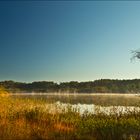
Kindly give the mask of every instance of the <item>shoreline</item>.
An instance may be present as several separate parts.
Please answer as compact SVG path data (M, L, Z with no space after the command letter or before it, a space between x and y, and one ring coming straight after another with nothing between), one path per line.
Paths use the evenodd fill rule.
M70 95L75 96L98 96L102 95L111 96L109 95L113 96L117 96L115 95L122 96L140 96L140 93L133 93L135 94L131 93L12 93L9 95L45 95L43 96L48 95L52 96L50 95L57 96L72 96Z

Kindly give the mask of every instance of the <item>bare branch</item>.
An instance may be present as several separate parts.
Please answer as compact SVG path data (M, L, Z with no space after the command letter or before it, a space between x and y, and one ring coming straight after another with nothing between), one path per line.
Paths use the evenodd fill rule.
M140 59L140 50L135 50L130 52L133 54L131 58L131 62L132 61L135 59Z

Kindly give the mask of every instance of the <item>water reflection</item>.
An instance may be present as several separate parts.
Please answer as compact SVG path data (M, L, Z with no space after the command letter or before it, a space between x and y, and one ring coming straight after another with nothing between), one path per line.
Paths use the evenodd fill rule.
M40 99L46 101L55 102L59 101L63 103L78 104L92 104L104 106L140 106L140 98L138 94L47 94L49 93L43 94L33 94L27 93L29 94L16 94L12 96L15 98L25 98Z

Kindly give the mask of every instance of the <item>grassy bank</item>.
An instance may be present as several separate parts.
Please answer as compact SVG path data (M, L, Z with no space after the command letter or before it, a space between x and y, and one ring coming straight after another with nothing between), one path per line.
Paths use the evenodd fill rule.
M128 111L128 114L124 114L116 115L118 114L111 115L107 115L99 113L95 115L86 113L81 116L76 110L72 110L70 106L67 112L63 111L60 113L54 110L53 113L49 113L51 108L47 107L47 103L45 101L34 99L17 99L9 97L0 97L0 139L5 140L11 139L14 140L18 140L22 139L27 140L81 140L133 140L140 139L140 112L132 111L134 112Z

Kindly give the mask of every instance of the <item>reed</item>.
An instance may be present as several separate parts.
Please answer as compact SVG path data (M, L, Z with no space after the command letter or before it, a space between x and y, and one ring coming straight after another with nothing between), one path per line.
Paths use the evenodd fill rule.
M135 111L128 110L128 112L124 114L125 113L110 113L110 115L105 114L98 112L96 114L92 114L88 112L82 115L78 111L78 109L73 109L70 105L64 110L58 111L58 106L51 106L50 101L47 103L42 100L32 99L20 99L9 97L5 98L5 97L0 96L0 139L3 140L23 140L21 139L28 140L140 140L140 111ZM111 111L115 111L115 109Z

